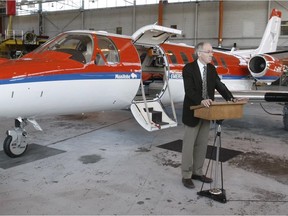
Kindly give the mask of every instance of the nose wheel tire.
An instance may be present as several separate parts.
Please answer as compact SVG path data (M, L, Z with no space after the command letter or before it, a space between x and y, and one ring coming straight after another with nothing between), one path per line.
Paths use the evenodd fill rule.
M28 146L27 144L23 145L19 145L17 144L17 140L14 140L12 143L12 137L13 136L9 135L5 138L3 145L3 149L4 151L9 157L14 158L18 157L25 153L25 150L26 152Z

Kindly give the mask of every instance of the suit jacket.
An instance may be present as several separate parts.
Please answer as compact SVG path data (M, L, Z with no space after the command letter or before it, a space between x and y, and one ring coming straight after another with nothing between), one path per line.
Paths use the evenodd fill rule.
M190 110L190 106L200 105L202 100L203 100L202 95L202 80L200 70L198 65L197 60L192 62L185 65L182 72L184 84L185 95L184 99L183 108L182 122L186 125L191 127L195 127L199 122L199 118L194 117L194 110ZM207 92L210 99L214 100L215 94L215 89L221 94L224 99L229 100L233 99L233 95L231 93L227 88L224 83L222 83L218 75L215 67L211 64L207 64Z

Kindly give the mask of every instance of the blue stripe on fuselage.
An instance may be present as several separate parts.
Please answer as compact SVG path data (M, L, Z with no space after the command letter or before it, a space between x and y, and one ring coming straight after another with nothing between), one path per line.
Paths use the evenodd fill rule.
M8 84L12 84L36 82L58 81L79 80L92 80L111 79L116 79L114 80L121 79L126 79L124 80L131 79L140 79L141 75L141 73L137 72L133 73L129 72L119 72L115 73L107 72L96 72L94 73L82 73L76 74L78 73L72 74L68 74L50 75L30 76L8 79L0 80L0 85Z
M93 72L89 73L62 74L56 75L49 75L31 76L21 77L9 79L0 80L0 85L11 84L25 83L36 82L59 81L78 80L91 80L112 79L127 79L140 79L141 75L141 73L137 72L133 73L129 72L116 72L118 73L110 72L98 72L92 73ZM224 80L232 80L251 79L251 77L247 76L234 76L220 75L219 77ZM280 77L263 76L265 77L256 78L259 80L276 80ZM176 76L172 74L171 73L169 79L182 79L182 74Z

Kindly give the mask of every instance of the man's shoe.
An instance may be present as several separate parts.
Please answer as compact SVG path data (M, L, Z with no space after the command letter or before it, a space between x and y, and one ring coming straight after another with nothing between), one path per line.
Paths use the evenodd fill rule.
M192 180L190 179L186 179L182 178L182 182L184 186L190 189L196 188L195 187L195 186Z
M211 183L214 181L212 179L207 177L204 175L198 175L192 174L192 178L191 176L192 179L199 180L205 183Z

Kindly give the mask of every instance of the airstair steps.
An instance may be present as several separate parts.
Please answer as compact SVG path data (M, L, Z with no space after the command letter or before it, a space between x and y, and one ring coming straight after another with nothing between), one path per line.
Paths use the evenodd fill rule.
M177 121L172 120L165 112L162 106L159 101L150 101L145 104L146 103L142 102L133 103L130 108L133 115L139 124L148 131L153 131L177 126ZM148 112L145 111L148 109Z
M152 122L156 123L154 124L165 125L170 123L164 122L162 120L162 111L157 111L152 108L154 107L150 107L149 109L148 107L148 112L151 113L152 117ZM146 112L146 108L144 108L145 113Z

